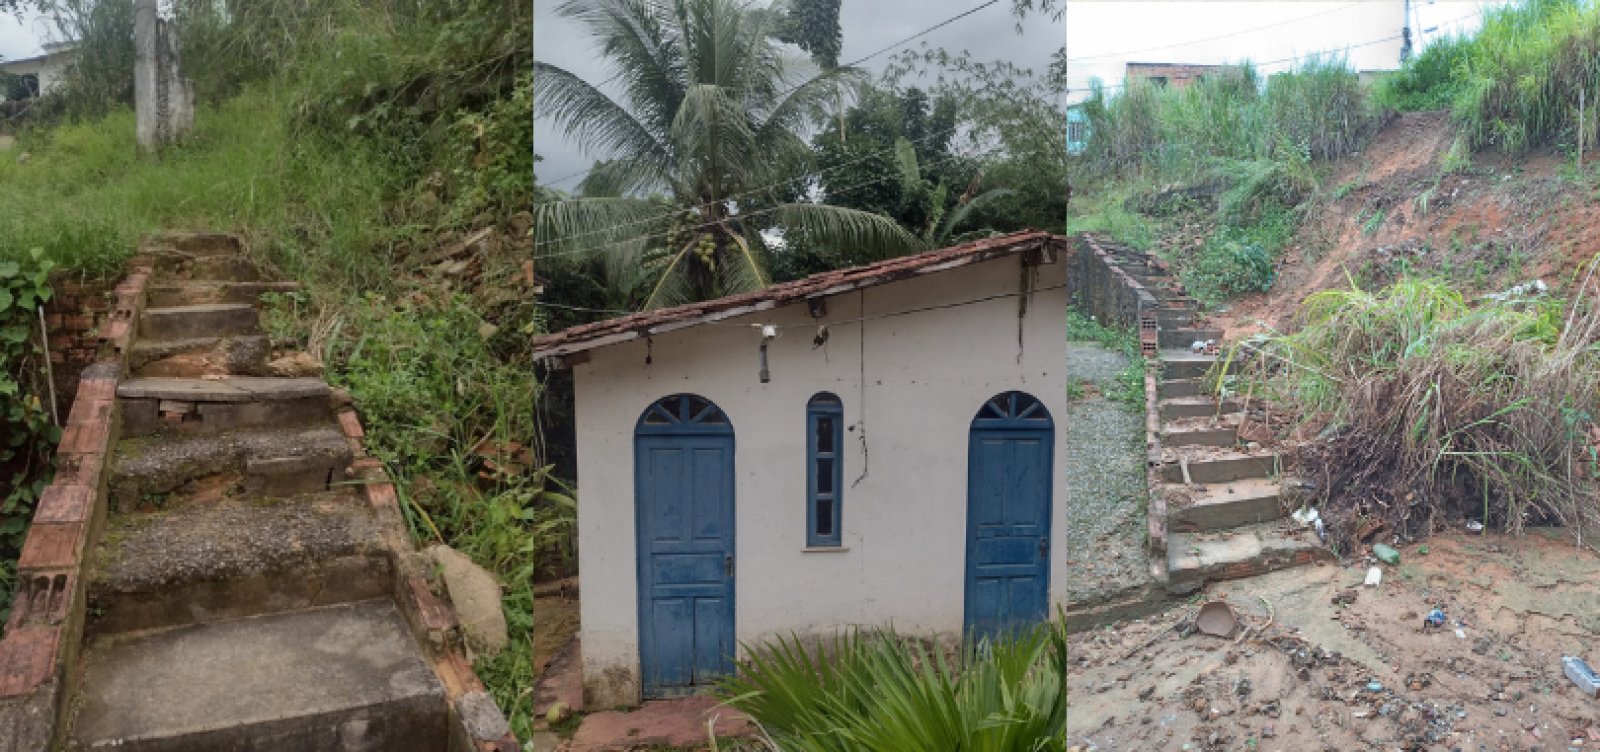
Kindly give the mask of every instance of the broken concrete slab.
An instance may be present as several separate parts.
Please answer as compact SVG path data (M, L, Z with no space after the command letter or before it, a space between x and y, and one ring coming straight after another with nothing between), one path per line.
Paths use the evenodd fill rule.
M128 366L130 371L139 377L196 378L209 375L237 375L258 376L277 375L269 373L266 363L271 351L269 340L265 335L247 335L236 337L214 337L161 341L137 341L128 352Z
M1332 554L1307 535L1287 530L1275 523L1234 528L1226 532L1208 533L1172 533L1169 539L1168 550L1169 588L1176 592L1187 592L1210 582L1253 576L1276 570L1334 558Z
M470 649L476 653L492 656L504 649L509 642L508 627L503 609L501 585L494 576L467 557L449 546L440 544L429 547L425 552L442 577Z
M253 429L216 434L161 438L150 437L125 439L116 446L115 463L109 485L112 508L118 511L132 511L151 497L163 496L201 478L230 477L245 483L247 493L285 496L325 489L330 479L341 480L354 455L343 433L333 425L306 429ZM251 479L273 482L271 487L248 488ZM256 476L247 475L253 460ZM295 458L299 463L271 462Z
M391 602L372 601L276 615L100 638L86 654L79 710L70 733L69 750L89 750L111 745L134 752L197 752L216 749L342 751L351 749L432 752L447 748L445 693Z

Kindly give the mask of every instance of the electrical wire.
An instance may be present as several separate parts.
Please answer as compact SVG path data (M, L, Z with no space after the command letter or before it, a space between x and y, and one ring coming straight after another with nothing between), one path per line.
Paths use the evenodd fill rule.
M689 213L718 204L736 202L740 199L768 192L798 181L821 177L826 174L896 152L896 148L892 147L870 153L846 162L799 175L717 200L675 209L653 216L609 226L588 232L535 242L534 248L568 243L577 239L594 235L607 234L625 227L656 222L680 213ZM915 147L937 139L952 136L962 128L959 124L946 130L927 135L910 143Z
M571 249L566 251L557 251L534 256L535 261L540 260L568 256L590 254L636 242L656 238L663 238L672 233L671 229L628 238L592 247ZM898 180L899 175L885 175L844 187L840 191L847 191L887 181L891 179ZM783 206L775 206L766 209L743 212L727 219L742 219L769 214L781 210ZM998 152L993 151L974 155L950 155L942 160L933 160L933 164L965 158L982 158ZM717 224L717 222L702 222L679 231L692 233Z
M1188 40L1160 46L1128 51L1092 55L1076 58L1068 58L1067 63L1123 57L1176 48L1248 34L1301 22L1360 6L1362 2L1353 2L1316 13L1261 26L1214 36Z

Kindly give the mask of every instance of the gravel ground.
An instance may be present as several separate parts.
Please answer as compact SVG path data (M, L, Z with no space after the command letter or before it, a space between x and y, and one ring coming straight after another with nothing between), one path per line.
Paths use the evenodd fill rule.
M1068 603L1075 607L1103 602L1149 583L1148 561L1144 553L1146 488L1143 415L1087 389L1085 396L1072 402L1060 427L1059 439L1066 442L1067 466L1067 523L1066 540L1069 572ZM1088 343L1068 343L1068 379L1103 384L1111 381L1129 365L1125 355Z

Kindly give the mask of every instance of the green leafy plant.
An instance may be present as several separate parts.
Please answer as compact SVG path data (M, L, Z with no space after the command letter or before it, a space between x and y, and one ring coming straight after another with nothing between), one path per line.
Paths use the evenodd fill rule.
M808 645L796 636L750 649L737 677L727 680L718 691L728 704L750 715L763 731L769 748L786 752L872 752L891 749L962 750L973 752L1060 752L1066 749L1067 638L1063 613L1061 621L990 640L965 642L954 659L938 648L891 632L852 632Z
M26 254L24 261L0 260L0 494L0 597L0 617L8 613L14 585L14 562L20 551L34 505L48 480L50 451L59 440L60 432L53 419L40 366L45 356L40 335L39 307L50 299L52 292L48 278L54 264L37 249Z

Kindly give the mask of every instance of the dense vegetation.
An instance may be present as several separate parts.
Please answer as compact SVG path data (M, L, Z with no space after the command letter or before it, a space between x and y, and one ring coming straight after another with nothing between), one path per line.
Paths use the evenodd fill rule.
M1472 36L1435 42L1379 86L1375 95L1382 104L1401 110L1450 109L1466 149L1496 148L1512 154L1542 146L1577 143L1580 107L1588 110L1583 127L1586 142L1591 145L1600 133L1593 110L1600 82L1600 6L1579 0L1526 0L1486 10L1481 29Z
M1527 525L1559 523L1572 529L1580 542L1600 527L1600 512L1593 503L1592 488L1597 468L1593 434L1600 363L1594 344L1600 336L1600 309L1595 306L1593 279L1587 276L1572 301L1537 296L1500 296L1472 303L1442 281L1406 278L1378 292L1334 290L1317 293L1306 300L1297 330L1247 343L1239 354L1247 365L1225 385L1291 406L1326 437L1302 450L1298 471L1317 480L1313 494L1329 527L1330 543L1348 553L1381 526L1400 536L1419 537L1469 518L1514 533Z
M1222 71L1182 89L1160 87L1141 81L1131 81L1114 95L1097 86L1082 106L1091 135L1075 176L1075 194L1088 208L1070 219L1073 230L1102 230L1143 248L1151 245L1156 227L1192 221L1212 228L1201 247L1176 249L1173 259L1191 292L1209 303L1269 288L1274 278L1274 261L1296 232L1304 201L1315 191L1321 166L1359 150L1381 121L1381 114L1354 72L1341 58L1314 58L1291 70L1262 79L1248 63Z
M536 463L509 474L480 473L485 457L540 444L526 339L540 325L521 276L533 189L531 57L528 50L529 4L488 0L264 0L222 16L212 4L181 4L178 25L201 104L194 135L159 159L138 158L130 106L129 4L50 0L69 36L82 39L85 63L72 70L66 90L34 107L0 169L0 273L39 256L69 276L114 277L142 233L171 226L232 230L247 236L261 260L303 283L302 292L277 300L270 317L274 332L323 358L329 380L351 390L369 424L368 443L400 483L406 513L419 540L448 542L498 574L507 585L505 604L513 635L513 648L478 666L521 736L530 724L532 581L536 568L561 568L572 554L572 503ZM441 272L440 257L474 238L470 268ZM26 504L7 501L0 531L26 521ZM8 352L7 373L30 372ZM0 338L11 324L0 313Z

